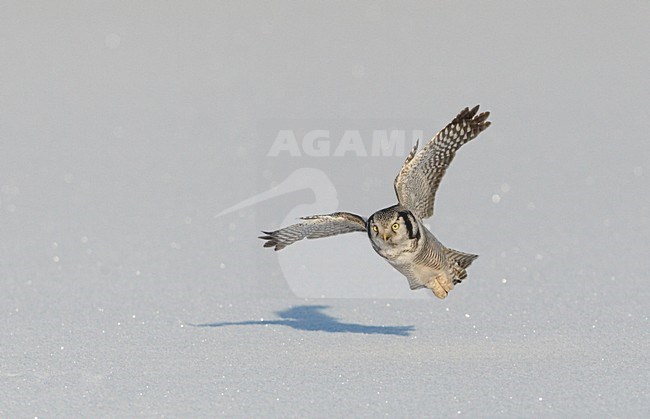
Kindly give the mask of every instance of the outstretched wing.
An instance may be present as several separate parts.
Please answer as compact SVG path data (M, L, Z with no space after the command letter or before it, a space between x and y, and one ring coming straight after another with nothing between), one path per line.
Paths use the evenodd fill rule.
M488 118L490 112L477 113L480 106L476 105L473 109L465 108L442 130L417 153L417 143L410 153L395 180L394 185L399 203L421 219L430 217L433 213L435 195L441 180L447 168L453 159L457 150L464 144L473 139L490 125Z
M266 235L258 237L264 240L267 240L263 247L274 247L276 251L304 238L309 239L327 237L335 235L357 231L366 231L366 221L362 216L344 212L335 212L335 213L324 215L314 215L306 217L301 217L302 222L272 232L262 231Z

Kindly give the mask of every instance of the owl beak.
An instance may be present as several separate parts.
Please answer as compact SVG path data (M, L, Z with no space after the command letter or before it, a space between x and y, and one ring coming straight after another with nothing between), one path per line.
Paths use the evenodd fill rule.
M387 242L388 238L386 233L383 233L382 236L385 242L386 240Z

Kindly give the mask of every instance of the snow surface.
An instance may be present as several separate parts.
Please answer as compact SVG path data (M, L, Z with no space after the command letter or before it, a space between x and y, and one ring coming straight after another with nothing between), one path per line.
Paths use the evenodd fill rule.
M649 254L650 218L649 51L647 44L650 6L646 1L615 4L587 2L411 5L407 10L389 3L368 4L228 3L135 5L130 3L17 4L4 7L0 21L0 287L0 417L390 417L650 417ZM479 255L466 280L441 302L425 291L409 292L406 280L375 254L362 234L299 243L277 253L262 248L258 231L276 228L299 216L339 209L366 215L395 202L391 183L406 154L312 156L305 151L304 132L328 129L331 151L342 143L344 134L358 129L367 151L372 149L372 130L421 130L431 136L463 107L478 103L492 112L493 126L458 153L439 190L431 229L444 244ZM301 155L268 154L281 129L295 132Z

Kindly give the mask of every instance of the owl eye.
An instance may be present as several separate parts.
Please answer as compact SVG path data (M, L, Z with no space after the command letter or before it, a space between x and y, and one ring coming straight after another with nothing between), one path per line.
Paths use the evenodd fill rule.
M399 224L398 223L394 223L392 226L392 230L395 231L397 231L399 227Z
M377 225L373 225L372 228L372 229L374 232L378 232L378 228Z

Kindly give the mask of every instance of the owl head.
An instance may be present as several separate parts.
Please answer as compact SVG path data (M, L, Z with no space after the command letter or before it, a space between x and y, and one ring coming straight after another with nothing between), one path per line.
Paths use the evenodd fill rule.
M417 221L413 214L407 209L399 205L395 205L378 211L369 217L367 224L367 231L371 242L381 248L400 246L411 241L419 238L420 234Z

